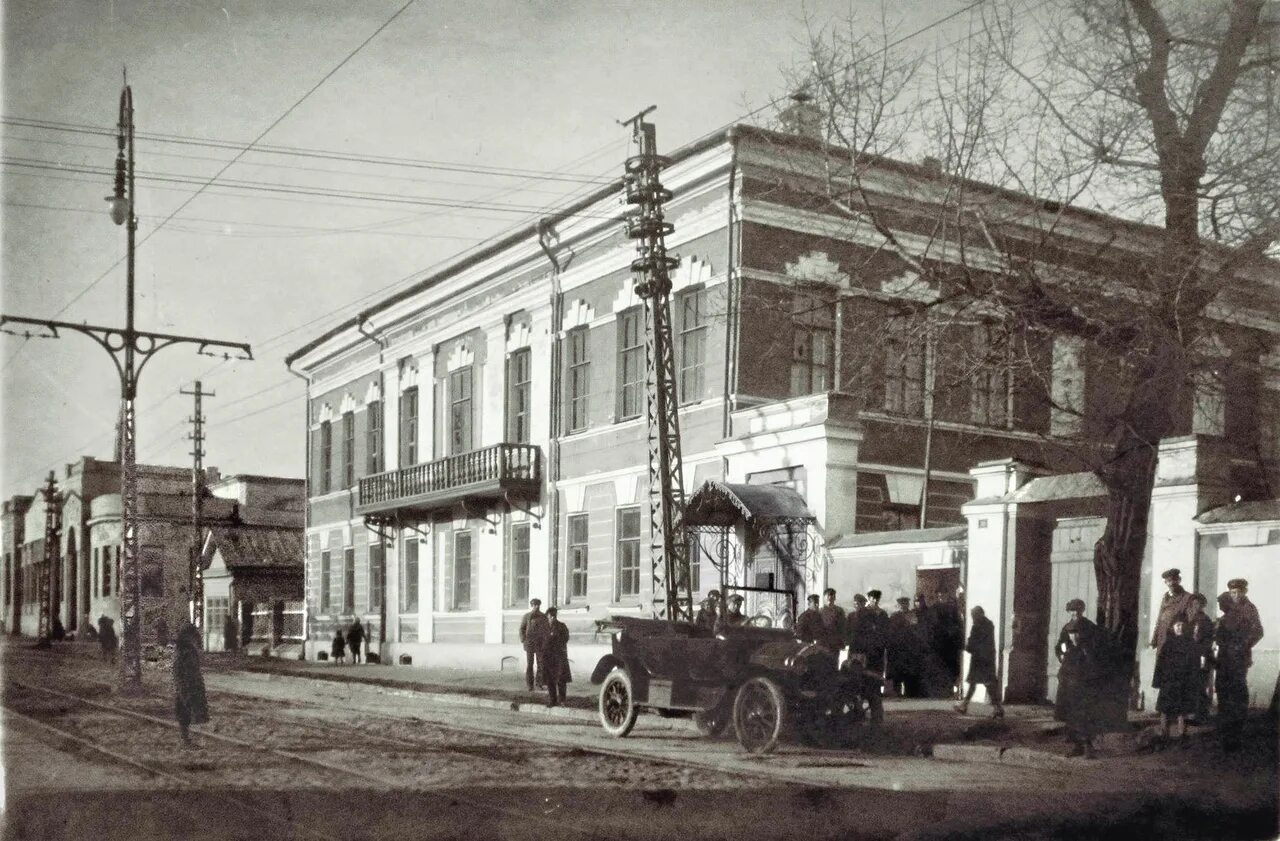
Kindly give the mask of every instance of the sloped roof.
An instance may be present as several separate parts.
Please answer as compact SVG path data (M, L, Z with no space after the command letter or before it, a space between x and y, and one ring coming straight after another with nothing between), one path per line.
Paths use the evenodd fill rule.
M1207 525L1246 522L1257 522L1280 521L1280 498L1254 501L1233 503L1213 508L1202 513L1195 518L1197 522Z
M928 543L961 540L967 538L968 527L963 525L894 531L874 532L845 535L827 544L828 549L849 548L907 543Z
M1054 475L1035 478L1019 489L1005 496L1004 500L1022 503L1056 500L1105 496L1107 491L1101 480L1092 472L1077 473Z
M749 525L758 527L786 521L816 522L803 497L793 489L774 485L731 484L708 480L691 496L686 506L685 522L689 525L728 525L743 520Z
M229 568L262 567L293 567L302 568L304 563L304 545L302 529L271 527L231 527L215 526L210 529L210 539L207 545L210 553L215 550L221 553L225 564Z

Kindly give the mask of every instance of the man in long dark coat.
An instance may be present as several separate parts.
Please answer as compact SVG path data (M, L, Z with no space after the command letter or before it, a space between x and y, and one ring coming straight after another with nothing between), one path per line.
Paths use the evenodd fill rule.
M1162 598L1150 644L1152 648L1158 649L1168 635L1174 622L1181 620L1185 621L1189 617L1192 595L1181 586L1180 569L1172 568L1165 571L1161 576L1168 590Z
M986 617L984 609L980 606L976 606L971 610L972 624L965 650L970 654L969 672L967 676L968 688L963 700L956 705L956 710L962 714L966 713L977 686L981 683L986 689L990 702L993 706L993 718L1003 718L1004 710L1002 705L997 666L995 646L995 631L993 622Z
M365 637L365 630L359 618L357 616L349 628L346 637L347 643L350 649L353 664L357 664L361 662L360 658L363 644Z
M844 647L847 630L847 619L845 610L836 603L836 589L827 587L824 591L825 604L820 610L820 614L822 626L822 635L820 640L830 650L838 656L840 651Z
M546 615L541 611L541 599L533 598L530 602L531 610L522 617L519 632L520 640L526 653L526 683L528 691L533 692L536 684L541 689L545 679L544 673L545 669L541 661L541 654L545 647L549 626Z
M178 635L173 665L175 696L175 712L184 745L190 745L189 725L202 724L209 720L209 716L205 690L199 663L199 635L195 626L188 622L184 624Z
M1264 635L1258 612L1247 596L1248 581L1239 578L1228 581L1229 607L1218 621L1215 631L1215 640L1217 647L1217 687L1223 749L1232 752L1240 747L1242 731L1248 708L1248 692L1247 675L1251 662L1251 650Z
M549 707L555 707L565 699L568 682L572 680L567 649L569 638L569 631L566 625L558 620L558 608L550 607L546 612L548 629L542 655L542 663L544 678L549 696Z
M1055 718L1066 723L1073 756L1084 755L1090 759L1093 755L1092 739L1100 721L1097 702L1099 689L1106 677L1104 658L1105 648L1101 631L1096 624L1084 617L1085 605L1081 599L1071 599L1065 608L1073 615L1061 630L1055 649L1059 663L1058 684L1055 702Z
M1197 648L1200 663L1199 674L1199 701L1193 717L1197 723L1206 723L1210 715L1212 693L1214 624L1205 612L1208 600L1203 594L1197 593L1192 597L1191 610L1186 626L1185 632Z

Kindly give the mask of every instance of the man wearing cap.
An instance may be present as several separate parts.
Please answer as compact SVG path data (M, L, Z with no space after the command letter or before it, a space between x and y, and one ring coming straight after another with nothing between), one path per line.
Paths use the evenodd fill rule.
M522 617L519 632L520 639L526 654L526 683L528 691L532 692L535 688L535 676L538 689L543 686L543 654L550 632L550 626L546 616L541 610L541 599L533 598L530 602L531 610Z
M734 593L728 597L728 607L717 622L717 631L730 627L739 627L746 624L747 618L742 611L742 606L745 598L740 594Z
M1150 645L1153 648L1158 648L1163 644L1175 621L1186 621L1191 614L1192 594L1182 587L1179 568L1170 568L1161 575L1168 590L1162 598Z
M820 610L820 597L816 594L810 594L807 598L808 607L798 618L795 625L795 634L798 639L807 643L817 642L821 640L823 628Z
M714 631L721 613L721 607L720 603L721 595L719 590L711 589L701 604L694 621L697 626Z
M822 635L821 640L827 648L838 656L845 643L847 628L847 619L845 610L836 603L836 589L828 587L824 591L825 605L821 608L820 613L822 624Z
M1216 685L1224 750L1231 751L1238 749L1248 705L1247 673L1251 663L1251 650L1264 634L1257 609L1247 597L1248 581L1238 578L1228 581L1229 601L1224 603L1227 609L1218 621L1215 631L1215 640L1218 652Z
M1097 706L1098 690L1104 677L1100 628L1084 616L1086 606L1082 600L1075 598L1066 603L1066 610L1072 617L1063 627L1054 649L1059 665L1055 703L1055 718L1066 723L1068 741L1072 744L1070 755L1094 758L1093 739L1100 719Z
M867 592L867 603L850 618L847 634L851 653L861 654L868 670L876 672L883 678L885 654L885 635L888 616L879 605L881 591L872 589Z

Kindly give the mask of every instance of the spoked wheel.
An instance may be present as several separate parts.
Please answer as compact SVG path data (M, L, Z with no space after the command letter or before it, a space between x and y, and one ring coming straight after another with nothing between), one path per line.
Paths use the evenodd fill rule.
M746 751L761 754L773 751L784 732L788 715L785 697L780 687L772 680L762 677L753 677L741 686L734 703L733 719L739 743Z
M599 716L603 729L611 736L618 738L627 736L633 728L637 720L638 710L634 702L631 680L627 672L621 669L614 669L605 679L601 689L599 704Z
M726 700L708 709L699 711L694 714L694 722L697 728L702 735L713 738L721 735L727 727L732 716L732 704Z

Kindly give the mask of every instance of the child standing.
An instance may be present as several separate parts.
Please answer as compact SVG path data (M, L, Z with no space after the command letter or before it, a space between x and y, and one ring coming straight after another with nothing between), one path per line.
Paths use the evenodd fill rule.
M1170 635L1158 652L1153 679L1153 686L1160 689L1156 707L1161 716L1161 741L1158 748L1163 749L1168 743L1171 722L1176 722L1176 732L1181 746L1186 747L1186 718L1197 713L1201 688L1201 652L1194 639L1186 633L1187 623L1181 618L1172 624Z
M346 641L341 628L337 628L331 645L331 652L332 660L336 663L345 663L345 659Z

